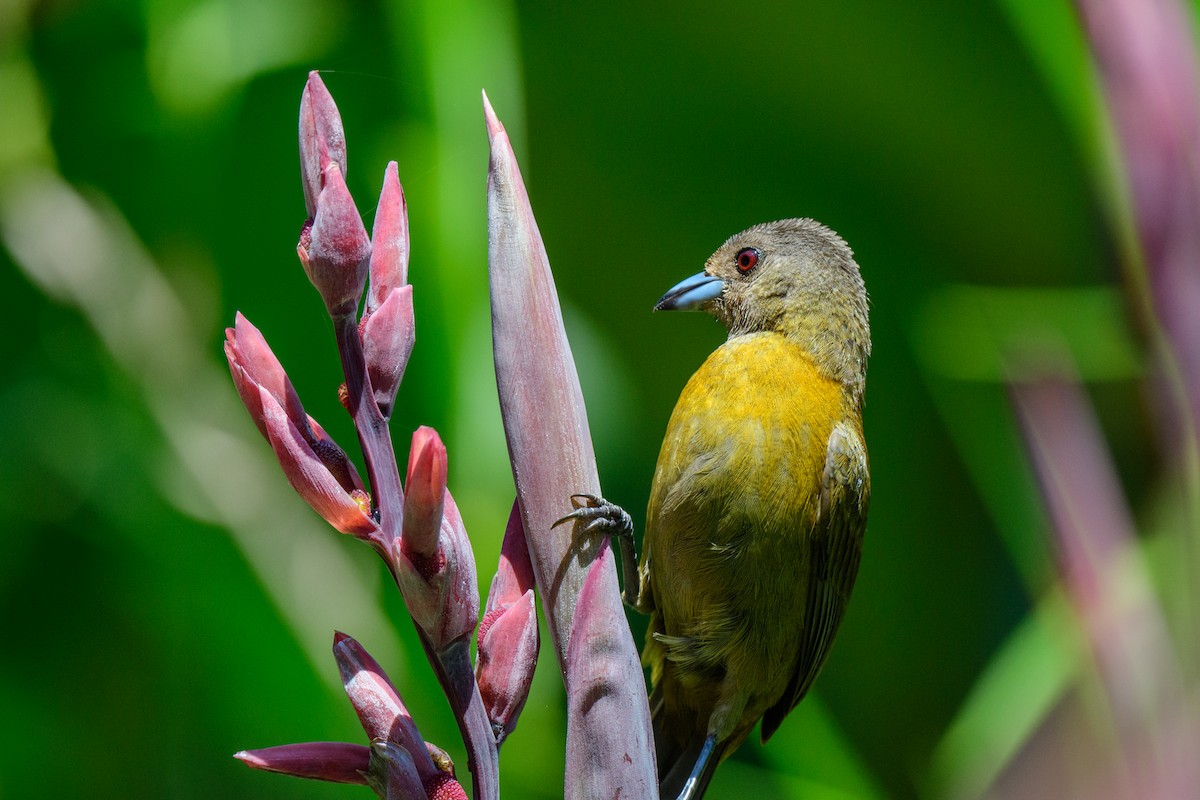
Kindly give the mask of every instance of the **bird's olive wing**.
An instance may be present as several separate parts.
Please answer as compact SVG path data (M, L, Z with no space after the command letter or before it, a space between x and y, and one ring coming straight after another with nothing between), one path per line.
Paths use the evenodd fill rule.
M822 667L847 606L858 568L869 503L870 488L867 455L858 424L844 421L835 426L828 443L820 500L820 515L810 537L811 555L807 580L808 594L796 668L788 687L777 703L764 714L761 733L764 742L774 733L784 718L805 695Z

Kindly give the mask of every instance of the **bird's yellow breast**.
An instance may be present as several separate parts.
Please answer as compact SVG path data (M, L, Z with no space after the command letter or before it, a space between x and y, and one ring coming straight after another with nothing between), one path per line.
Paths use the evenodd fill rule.
M825 462L827 443L833 426L847 414L842 386L821 373L800 345L776 333L757 333L731 339L712 353L687 383L673 412L659 459L652 493L668 507L689 501L688 493L716 491L726 511L742 510L747 516L795 523L811 506ZM692 496L689 502L705 504L703 498ZM746 507L761 502L764 508Z
M756 333L732 338L710 355L684 388L670 421L657 466L648 511L644 562L666 652L683 682L704 681L727 670L746 672L748 686L757 681L764 692L782 692L768 672L786 680L789 672L774 665L793 663L804 601L799 580L812 553L808 541L817 518L822 477L831 430L850 412L842 385L821 373L800 345L776 333ZM653 668L658 646L647 643L647 654Z

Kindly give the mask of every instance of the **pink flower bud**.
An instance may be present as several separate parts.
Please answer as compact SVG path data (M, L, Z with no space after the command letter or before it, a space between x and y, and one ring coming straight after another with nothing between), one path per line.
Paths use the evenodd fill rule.
M341 633L335 633L333 650L346 693L351 700L369 739L390 741L404 747L421 779L425 780L439 773L426 749L426 745L401 699L382 668L355 639Z
M311 71L302 94L299 119L299 134L301 173L308 218L316 217L317 200L322 189L325 170L332 161L338 163L342 174L346 172L346 159L345 138L341 118L333 99L316 71Z
M299 495L321 516L338 530L369 540L377 538L380 529L370 515L370 502L362 490L347 491L339 482L310 443L306 440L266 389L260 389L260 399L268 439L289 482Z
M533 569L530 559L520 510L518 502L514 501L503 539L498 567L491 584L485 609L485 619L494 612L506 609L514 603L518 602L526 592L534 587L535 581ZM480 638L484 633L481 628Z
M499 744L515 729L518 717L527 699L537 660L540 645L533 589L528 589L520 599L503 610L495 610L485 616L479 630L476 673L480 693Z
M360 334L363 341L363 349L375 401L384 417L390 417L396 395L415 342L415 331L411 284L391 289L381 306L365 315L360 325Z
M369 269L370 281L367 304L367 313L372 313L385 302L391 291L407 284L410 244L406 202L402 187L399 181L397 164L393 160L387 166L372 232L372 252Z
M254 769L331 782L366 785L370 758L370 749L363 745L335 742L316 742L280 746L238 752L233 757Z
M371 502L350 460L317 422L307 415L290 381L259 331L239 313L234 328L226 330L225 352L238 393L260 431L271 444L290 484L320 515L340 531L370 538L378 529L371 516Z
M420 560L434 557L437 552L446 492L447 472L447 455L445 447L436 431L432 427L422 426L413 433L406 478L401 547L406 556L420 568Z
M297 427L303 429L308 426L308 418L290 380L260 331L239 312L235 316L235 328L226 328L226 340L224 348L238 393L263 437L267 436L259 396L259 387L266 389L280 406L284 408L288 416Z
M317 199L316 212L311 226L302 231L297 253L308 277L320 294L331 316L355 313L365 284L371 247L365 228L347 188L339 164L331 161L323 173L323 187Z
M459 511L450 493L445 491L441 526L434 553L429 556L405 549L406 536L402 536L400 546L394 550L393 571L409 612L436 651L440 652L450 645L469 636L477 624L479 611L479 598L473 554Z

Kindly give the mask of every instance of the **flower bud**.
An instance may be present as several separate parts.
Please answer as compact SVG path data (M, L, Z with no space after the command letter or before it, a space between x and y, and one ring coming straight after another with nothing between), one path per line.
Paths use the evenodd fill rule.
M331 316L355 313L366 281L371 245L364 226L344 181L340 165L335 161L328 164L323 173L323 186L317 198L313 223L302 231L297 253L308 277L320 294Z
M376 403L385 418L390 418L396 395L415 342L415 330L411 285L405 285L391 290L382 304L376 310L365 315L360 325L360 333L363 343L364 354Z
M301 497L338 530L370 539L379 529L371 517L371 502L350 460L318 423L307 415L289 379L260 332L239 313L234 328L226 330L225 352L238 393L260 431L270 443L289 482Z
M518 717L527 699L537 660L540 645L533 589L529 589L517 602L502 610L495 610L485 616L479 630L477 654L476 675L480 693L499 745L515 728Z
M435 429L422 425L413 434L406 477L401 549L420 568L419 560L433 558L437 552L446 492L447 472L447 455L445 447Z
M372 253L369 267L370 281L367 303L367 313L372 313L383 304L391 291L407 284L410 244L406 201L398 176L398 166L393 160L387 165L372 232Z
M349 784L366 785L370 759L370 749L364 745L336 742L314 742L308 743L287 745L237 752L234 757L253 769L285 774L297 777Z
M445 491L441 526L433 555L426 556L414 550L406 550L404 535L394 553L393 571L409 612L437 653L469 636L477 624L479 611L479 598L473 554L459 511L450 493Z
M464 789L453 776L440 774L434 778L426 780L423 787L428 800L469 800Z
M307 212L309 219L316 217L317 200L322 189L325 170L331 162L336 162L344 176L347 167L344 130L336 104L317 72L311 71L302 94L299 119L299 135L301 174Z
M333 649L345 690L355 708L368 739L391 741L404 747L422 780L439 773L426 749L425 743L396 690L381 667L356 640L342 633L335 633Z

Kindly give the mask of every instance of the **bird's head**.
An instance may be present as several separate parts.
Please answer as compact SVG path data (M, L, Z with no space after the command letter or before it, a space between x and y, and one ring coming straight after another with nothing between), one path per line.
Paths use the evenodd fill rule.
M677 284L658 301L655 310L705 309L723 323L732 337L761 332L775 332L792 338L808 350L819 367L838 380L861 388L870 347L867 294L851 249L834 231L811 219L790 219L756 225L731 237L707 260L704 271Z

